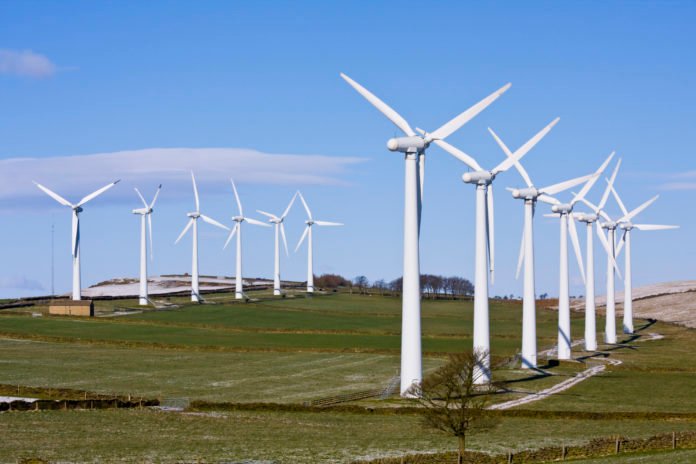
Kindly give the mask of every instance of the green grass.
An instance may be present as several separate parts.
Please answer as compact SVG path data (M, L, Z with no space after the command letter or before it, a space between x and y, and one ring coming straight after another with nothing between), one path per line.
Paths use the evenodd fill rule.
M178 309L90 319L28 316L45 308L35 307L0 316L0 383L153 397L182 397L218 402L267 402L296 403L327 396L384 387L399 368L401 302L398 298L336 294L306 298L265 298L255 303L234 302L227 293L209 297L218 304L190 305L184 296L170 299L182 306ZM0 463L30 456L69 461L165 461L269 459L284 462L345 462L358 458L454 449L454 441L443 435L420 428L417 417L339 413L223 412L180 414L149 411L56 411L0 414ZM620 347L602 347L611 358L623 361L620 366L608 366L604 373L550 398L523 406L536 411L654 412L696 412L696 331L657 322ZM497 453L535 447L581 444L590 438L619 434L635 438L666 432L696 429L696 421L587 420L507 417L496 431L470 437L471 449ZM444 354L471 348L472 306L470 301L423 301L423 326L424 369L433 369L443 362ZM518 303L491 302L492 355L503 357L515 354L520 347L521 308ZM554 385L588 366L581 363L564 363L548 369L552 376L537 376L531 371L507 368L495 374L515 392L498 396L498 400L513 398ZM537 310L539 350L553 346L556 338L557 312ZM687 451L668 454L616 458L618 462L657 462L669 455L687 462L693 455ZM97 301L98 314L108 316L116 308L136 308L135 300ZM582 314L572 314L573 337L579 338L583 332ZM399 406L402 400L383 401L369 400L360 404L380 407ZM661 333L665 339L644 342L649 332Z
M662 451L646 453L634 453L591 459L573 460L572 463L577 464L601 464L605 463L614 464L614 463L621 464L693 464L696 460L696 450L671 450L667 451Z
M453 450L457 443L446 435L422 428L417 416L319 413L241 412L200 413L169 413L144 410L103 410L99 411L55 411L0 414L0 460L9 461L31 456L52 460L73 461L114 461L129 462L146 460L160 462L191 461L202 458L207 462L253 460L271 460L282 463L349 462L356 459L383 456L396 456L414 451L425 452ZM493 431L473 434L468 441L470 449L496 453L548 446L582 444L593 438L619 434L636 438L673 431L675 424L661 421L619 421L547 420L507 418ZM696 430L696 422L678 424L681 430Z

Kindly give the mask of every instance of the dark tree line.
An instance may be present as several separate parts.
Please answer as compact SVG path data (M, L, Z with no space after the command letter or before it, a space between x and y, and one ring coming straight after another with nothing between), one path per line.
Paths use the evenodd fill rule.
M315 287L329 289L346 288L364 294L397 295L401 293L403 288L403 281L401 277L388 282L382 279L371 282L363 275L357 276L351 281L337 274L323 274L314 278ZM421 292L424 298L453 298L472 295L474 290L473 284L465 278L454 276L444 276L428 274L423 274L420 278Z

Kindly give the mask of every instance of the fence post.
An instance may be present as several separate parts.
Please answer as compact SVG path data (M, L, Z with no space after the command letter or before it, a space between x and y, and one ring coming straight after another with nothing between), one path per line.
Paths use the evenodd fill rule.
M617 455L620 451L620 446L621 442L620 441L620 437L618 436L616 437L615 448L615 452Z
M567 453L567 448L565 444L563 445L562 446L561 459L564 460L565 460Z
M512 464L513 462L513 454L510 450L510 452L508 452L508 461L507 459L508 464Z
M672 432L672 449L676 449L676 447L677 441L676 432Z

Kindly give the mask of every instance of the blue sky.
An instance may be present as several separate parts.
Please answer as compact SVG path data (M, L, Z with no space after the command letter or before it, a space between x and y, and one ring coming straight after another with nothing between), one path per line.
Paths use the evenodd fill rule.
M69 212L33 187L32 178L75 200L119 175L123 183L88 205L82 217L83 282L87 285L114 277L137 275L139 221L129 211L139 206L133 185L150 197L159 182L165 183L155 217L155 273L190 272L190 241L172 245L193 206L187 168L199 173L203 210L228 224L235 211L227 177L236 177L246 212L262 209L280 213L296 189L302 189L317 218L345 222L344 228L319 229L315 235L315 271L393 279L401 273L403 193L403 159L385 148L386 139L398 134L393 126L337 76L344 71L399 111L413 125L432 130L508 81L514 86L488 109L447 140L491 168L504 156L485 129L490 125L512 148L519 145L558 115L562 120L523 162L539 186L593 172L613 149L624 161L616 186L630 209L659 193L661 198L640 216L640 222L682 225L680 230L634 233L634 284L694 278L696 169L692 148L696 141L695 31L696 5L690 2L431 2L78 2L7 1L0 4L0 218L3 237L0 297L50 291L50 227L55 223L57 291L70 289ZM435 146L428 153L421 252L423 272L473 276L474 189L459 180L466 167ZM514 279L522 222L522 206L502 188L523 184L516 172L510 170L496 180L497 277L492 294L521 294L521 283ZM537 293L557 294L558 223L536 215ZM249 226L245 235L245 275L272 275L272 232ZM202 226L201 272L232 275L234 250L221 251L225 232ZM283 278L305 279L306 253L291 253L302 232L303 211L295 207L287 221L291 255L283 264ZM583 287L571 256L571 294L581 293ZM605 265L597 246L597 287L603 292ZM597 202L602 182L587 197ZM211 148L225 149L209 157Z

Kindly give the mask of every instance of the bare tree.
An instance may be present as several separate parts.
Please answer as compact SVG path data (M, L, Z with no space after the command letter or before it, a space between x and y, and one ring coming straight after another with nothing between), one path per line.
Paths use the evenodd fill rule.
M369 286L369 282L366 276L362 275L361 276L357 276L354 280L354 285L359 289L361 294L365 293L365 289Z
M487 430L497 425L497 420L485 414L486 407L489 402L490 395L494 392L494 387L490 385L477 385L478 376L482 373L478 368L488 353L474 352L467 352L459 354L450 355L449 362L424 379L420 385L414 385L411 391L423 408L423 426L436 429L454 436L458 439L458 463L462 464L466 443L466 436L472 429Z

